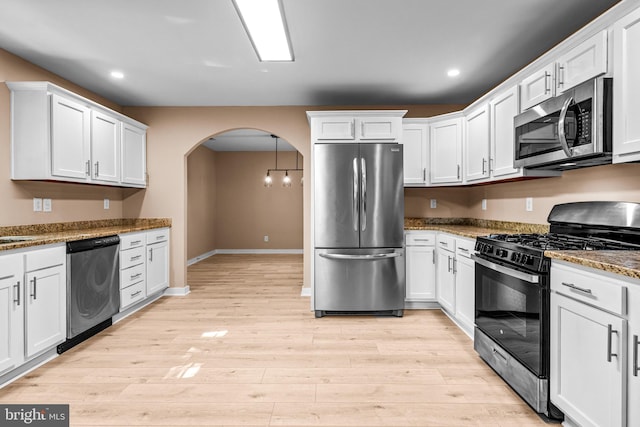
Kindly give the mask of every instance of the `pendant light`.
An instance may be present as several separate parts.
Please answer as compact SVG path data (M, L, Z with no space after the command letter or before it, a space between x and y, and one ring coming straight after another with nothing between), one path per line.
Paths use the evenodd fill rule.
M264 179L264 186L268 188L268 187L272 187L273 181L273 177L269 174L273 171L284 171L285 173L282 183L282 187L291 187L292 183L291 175L290 177L289 172L291 171L293 172L298 171L302 172L304 170L298 167L298 153L296 150L296 165L295 169L289 168L284 169L278 168L278 139L279 137L275 135L270 136L275 139L275 168L266 169L268 170ZM303 184L303 180L301 177L301 185Z

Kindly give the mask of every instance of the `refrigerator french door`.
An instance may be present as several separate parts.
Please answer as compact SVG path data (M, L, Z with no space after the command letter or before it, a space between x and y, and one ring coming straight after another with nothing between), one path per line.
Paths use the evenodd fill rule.
M394 143L374 143L364 144L334 143L336 144L314 144L314 226L315 234L314 273L314 309L317 318L329 314L358 314L387 312L401 317L404 309L405 287L405 264L403 243L404 209L402 145Z

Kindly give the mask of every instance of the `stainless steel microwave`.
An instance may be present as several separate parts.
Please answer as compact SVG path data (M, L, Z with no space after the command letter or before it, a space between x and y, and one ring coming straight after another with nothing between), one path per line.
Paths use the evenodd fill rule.
M540 104L514 117L515 139L514 166L533 169L563 170L611 163L612 137L612 78L599 77L588 81Z

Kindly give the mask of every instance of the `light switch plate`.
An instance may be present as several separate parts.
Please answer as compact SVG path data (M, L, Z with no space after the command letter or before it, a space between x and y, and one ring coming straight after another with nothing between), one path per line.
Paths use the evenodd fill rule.
M533 201L532 197L527 197L526 200L525 205L526 211L530 211L529 212L533 211Z
M43 202L42 198L33 198L33 211L36 212L41 212L43 209Z
M48 198L44 198L43 201L43 212L51 212L52 210L52 200Z

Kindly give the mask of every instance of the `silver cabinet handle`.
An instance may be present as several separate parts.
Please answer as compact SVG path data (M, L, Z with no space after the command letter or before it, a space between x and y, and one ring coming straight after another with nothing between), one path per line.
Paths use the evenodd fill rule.
M138 295L143 291L139 290L138 291L131 294L131 298L132 298Z
M85 172L86 176L90 176L90 160L87 160L85 164Z
M130 244L130 246L139 245L141 242L141 240L135 240L137 241L132 241Z
M484 157L482 160L482 174L484 175L486 172L486 167L487 161Z
M592 291L591 289L583 288L577 286L571 283L561 282L562 285L570 288L571 289L587 294L592 295Z
M34 277L31 282L32 282L33 288L32 286L33 291L31 295L30 295L35 301L37 298L37 279L38 278Z
M402 254L395 252L391 253L375 254L363 255L359 255L337 254L328 254L322 253L318 256L329 259L344 260L376 260L393 258L400 257Z
M364 158L361 158L361 201L360 199L361 206L360 219L361 231L365 231L367 226L367 179L366 162Z
M130 276L130 280L133 280L139 278L142 274L143 273L138 273Z
M545 72L545 94L549 93L551 89L549 84L548 86L548 83L549 79L551 76L549 73Z
M135 261L141 258L141 255L135 255L137 256L130 257L130 261Z
M423 239L419 238L415 238L414 241L419 242L430 242L430 239L422 238Z
M439 243L441 246L448 247L448 243L443 241L440 241Z
M607 348L607 362L611 362L612 361L612 357L618 357L618 355L614 353L612 353L612 334L618 334L618 331L614 330L613 329L611 324L609 324L608 327Z
M562 80L564 72L564 68L563 66L559 66L558 69L558 80L557 87L563 86L564 84L563 80Z
M16 290L16 299L14 299L14 301L18 307L20 304L20 281L18 281L14 286L14 287Z
M466 252L464 253L469 253L469 249L461 247L457 248L461 251Z
M640 344L639 340L638 335L634 335L633 338L633 372L632 370L633 376L637 377L640 370L638 358L638 349Z
M572 157L572 153L570 149L566 138L565 127L565 121L569 106L573 101L573 97L569 97L564 103L560 113L558 124L558 135L561 146L567 157Z
M436 256L435 251L436 250L432 251L432 264L434 264L435 266L436 262L436 258L435 260Z
M452 260L451 256L448 256L448 272L451 272L452 270L451 262Z
M150 258L149 256L149 261L152 262L153 260L153 248L150 248L149 250Z
M489 161L489 171L490 173L493 172L494 168L493 170L494 159L490 158Z
M359 198L358 167L357 158L353 158L353 190L352 213L353 228L356 232L358 231L359 211Z
M456 258L452 258L453 262L453 266L452 271L454 275L457 273L457 260Z
M459 181L460 177L461 167L458 163L457 168L457 178Z
M96 162L94 166L95 172L94 170L95 174L96 179L99 175L99 162Z
M423 168L423 182L426 182L427 181L426 176L426 168Z

